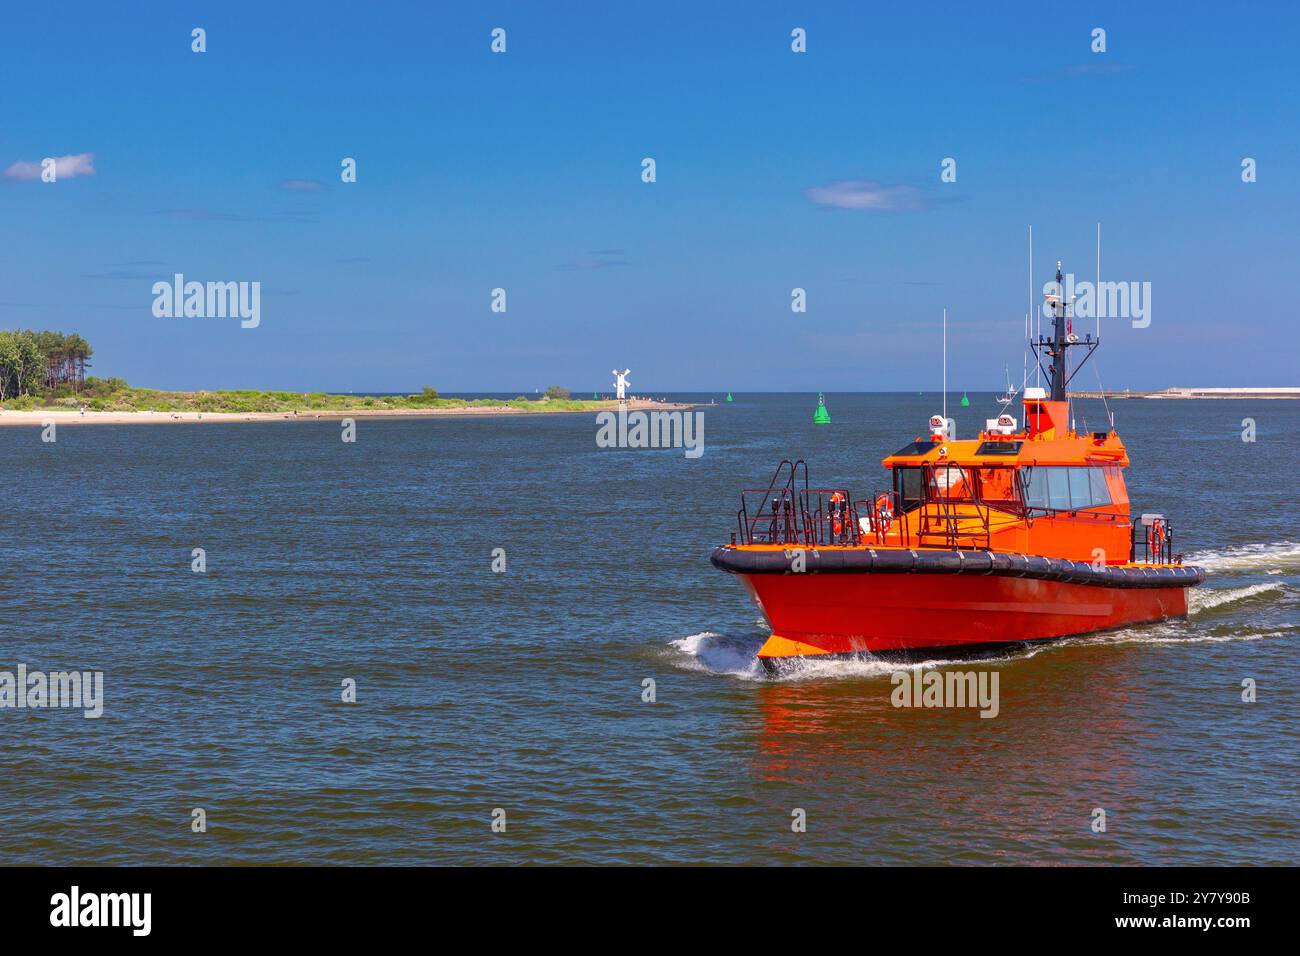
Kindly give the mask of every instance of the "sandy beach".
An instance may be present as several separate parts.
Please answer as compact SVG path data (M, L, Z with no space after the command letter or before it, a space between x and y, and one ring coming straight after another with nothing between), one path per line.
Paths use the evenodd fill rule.
M41 426L51 422L57 425L126 424L150 424L154 425L208 423L304 421L388 418L429 418L459 416L537 415L542 414L594 414L600 411L618 409L618 401L609 401L597 409L540 411L523 410L506 405L435 409L387 409L305 410L282 412L248 412L82 411L69 409L9 410L0 411L0 426ZM628 410L671 410L690 409L693 405L634 398L626 403Z

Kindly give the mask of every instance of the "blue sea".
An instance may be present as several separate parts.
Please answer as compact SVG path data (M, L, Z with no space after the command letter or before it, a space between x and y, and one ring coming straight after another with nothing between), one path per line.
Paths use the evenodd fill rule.
M359 419L355 444L341 441L338 421L61 426L50 444L37 428L0 428L0 452L10 477L0 558L0 669L103 672L103 716L90 720L74 709L1 709L0 863L145 864L861 863L866 864L1295 864L1300 862L1300 540L1292 478L1300 447L1300 402L1112 400L1110 407L1134 463L1127 476L1135 510L1167 514L1179 549L1210 573L1185 619L1062 640L980 662L1000 674L1000 713L892 707L891 665L869 659L808 665L771 680L752 661L768 629L737 581L709 565L711 547L730 539L741 487L765 485L780 458L807 458L815 486L848 486L858 498L886 484L879 459L924 431L940 395L827 394L833 425L813 427L814 394L668 395L704 404L704 455L691 460L678 449L599 449L593 414ZM992 394L947 403L962 438L999 411ZM1101 401L1079 402L1080 427L1105 425ZM1256 421L1256 441L1242 441L1243 419Z

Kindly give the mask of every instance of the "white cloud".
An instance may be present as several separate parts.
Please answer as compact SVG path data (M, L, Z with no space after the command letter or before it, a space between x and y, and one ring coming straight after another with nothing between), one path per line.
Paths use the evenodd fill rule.
M55 180L57 181L95 174L93 152L54 157ZM37 181L41 179L42 167L41 161L35 162L17 161L4 170L5 177L19 181Z
M282 190L294 192L314 192L323 190L326 188L324 183L317 180L305 179L287 179L282 181L278 184L278 188Z
M917 187L905 185L888 185L866 180L839 180L824 186L812 187L805 191L805 196L816 205L836 208L882 212L896 212L919 211L930 207L924 193Z

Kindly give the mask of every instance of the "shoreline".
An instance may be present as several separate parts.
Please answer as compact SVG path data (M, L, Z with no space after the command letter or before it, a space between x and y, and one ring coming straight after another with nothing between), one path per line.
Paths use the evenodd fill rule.
M430 409L417 408L395 409L346 409L340 410L306 409L294 411L259 412L131 411L100 411L65 409L0 410L0 426L43 426L49 423L77 425L111 424L167 425L205 423L290 422L335 421L346 419L471 417L492 416L525 416L570 414L596 414L603 411L616 411L620 405L616 400L610 400L595 408L539 410L521 409L507 405ZM668 411L693 409L695 404L663 402L646 399L633 399L624 403L629 411Z
M1156 391L1070 391L1071 398L1084 398L1170 400L1241 400L1245 399L1286 400L1300 399L1300 388L1285 387L1275 388L1242 388L1174 388Z

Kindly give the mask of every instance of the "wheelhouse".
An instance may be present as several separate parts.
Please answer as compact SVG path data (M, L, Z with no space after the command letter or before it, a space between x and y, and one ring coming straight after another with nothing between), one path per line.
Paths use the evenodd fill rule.
M1026 425L1022 430L1010 415L992 419L976 439L960 441L949 437L947 421L940 415L931 419L931 436L917 439L881 461L890 473L890 487L863 503L867 519L863 526L879 543L913 547L991 548L1091 560L1101 551L1108 560L1129 560L1129 501L1121 469L1129 463L1122 441L1114 431L1079 434L1065 428L1068 406L1034 397L1025 399Z
M889 473L889 486L855 501L846 488L817 489L809 485L806 463L783 461L768 487L743 490L734 545L768 547L791 546L904 549L986 550L1104 564L1149 563L1163 556L1173 561L1172 532L1162 515L1145 515L1140 524L1132 522L1123 469L1130 463L1124 445L1115 431L1082 433L1066 428L1068 404L1026 394L1024 429L1008 414L992 420L975 440L953 440L947 420L938 414L930 419L931 435L914 440L881 461Z
M901 512L912 511L928 502L954 504L969 503L1021 514L1070 513L1101 508L1109 509L1118 503L1111 487L1123 485L1118 466L1097 464L1077 465L991 464L985 462L963 463L959 460L946 459L941 462L891 466L893 481L892 492Z

